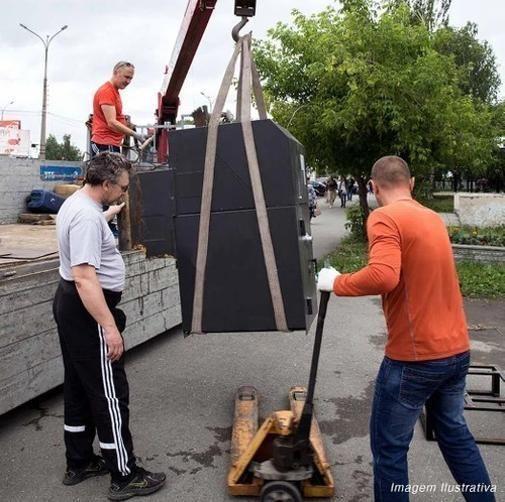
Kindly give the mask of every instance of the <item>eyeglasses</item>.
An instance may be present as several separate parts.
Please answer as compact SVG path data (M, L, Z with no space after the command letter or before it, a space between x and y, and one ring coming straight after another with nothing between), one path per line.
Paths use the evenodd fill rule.
M121 189L122 193L126 193L128 191L129 185L130 184L122 185L120 183L109 181L110 185L118 186Z
M123 193L126 193L129 187L128 183L127 185L122 185L118 183L115 183L116 185L120 187Z

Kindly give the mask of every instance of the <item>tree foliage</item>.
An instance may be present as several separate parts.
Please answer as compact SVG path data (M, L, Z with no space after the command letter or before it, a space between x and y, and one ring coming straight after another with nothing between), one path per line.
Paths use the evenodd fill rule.
M385 154L397 154L406 159L416 176L427 178L440 166L456 171L462 166L480 172L484 171L492 158L497 136L493 108L466 89L469 73L461 70L457 56L449 48L449 42L441 49L443 37L433 33L430 23L416 21L414 6L435 5L432 1L390 1L380 10L374 0L345 0L341 9L329 8L318 14L307 16L293 10L292 25L280 23L270 30L267 39L258 43L255 50L257 64L263 79L272 117L294 133L306 147L309 163L320 170L353 175L359 182L362 205L367 215L365 184L374 161ZM443 16L431 17L438 22L444 21L445 9ZM442 25L439 30L446 30L447 38L452 33Z
M449 22L449 11L452 1L453 0L409 0L409 4L414 17L424 23L430 31L431 31L440 26L447 26Z
M59 160L78 161L82 159L82 154L78 148L71 144L71 135L69 134L63 136L63 140L60 144L54 135L50 134L46 141L46 160Z
M460 29L447 26L437 31L434 38L434 46L438 52L451 56L460 70L460 86L464 94L469 95L478 100L491 104L496 100L498 90L501 84L493 51L487 41L478 41L478 29L476 24L470 22Z

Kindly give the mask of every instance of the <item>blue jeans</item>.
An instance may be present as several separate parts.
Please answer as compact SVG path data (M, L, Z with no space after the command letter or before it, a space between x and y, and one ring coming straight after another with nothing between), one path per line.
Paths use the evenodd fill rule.
M466 501L474 502L495 501L494 494L489 491L480 490L470 493L463 485L485 486L489 490L491 486L490 479L478 448L463 416L465 381L470 362L470 356L468 352L444 359L420 362L402 362L384 358L377 377L370 427L371 445L373 457L375 502L404 502L409 500L409 484L407 454L417 420L424 406L429 409L439 447ZM442 487L436 487L439 494Z

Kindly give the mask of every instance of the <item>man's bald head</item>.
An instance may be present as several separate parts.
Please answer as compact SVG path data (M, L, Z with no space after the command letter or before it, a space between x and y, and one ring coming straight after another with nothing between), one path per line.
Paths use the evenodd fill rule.
M376 161L372 168L371 177L374 182L381 187L388 189L389 188L404 187L402 186L410 187L411 174L407 163L401 158L397 156L385 156Z

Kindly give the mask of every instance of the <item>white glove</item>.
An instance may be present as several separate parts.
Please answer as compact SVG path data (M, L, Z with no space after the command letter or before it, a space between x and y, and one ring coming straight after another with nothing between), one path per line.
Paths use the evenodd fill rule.
M322 291L333 292L333 285L335 280L337 276L341 275L335 268L331 267L328 267L321 269L318 275L317 280L317 290Z

